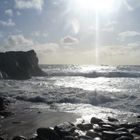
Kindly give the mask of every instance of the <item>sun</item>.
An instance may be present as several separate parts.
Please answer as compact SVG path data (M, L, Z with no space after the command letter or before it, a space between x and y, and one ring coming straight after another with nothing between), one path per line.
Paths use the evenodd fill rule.
M83 10L90 10L97 11L108 12L113 10L114 2L116 0L73 0L75 6L80 9Z

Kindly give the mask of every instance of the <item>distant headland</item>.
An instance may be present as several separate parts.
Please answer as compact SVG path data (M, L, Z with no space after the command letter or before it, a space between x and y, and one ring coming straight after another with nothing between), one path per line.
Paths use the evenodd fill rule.
M32 77L33 76L44 76L45 74L46 73L42 71L38 64L38 59L36 54L34 50L29 50L31 51L25 51L27 52L21 51L17 51L1 52L0 55L0 79L15 79L19 80L28 79Z

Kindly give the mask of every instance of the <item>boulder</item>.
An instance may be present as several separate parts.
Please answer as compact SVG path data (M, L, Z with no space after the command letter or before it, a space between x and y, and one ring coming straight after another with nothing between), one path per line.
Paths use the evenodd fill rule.
M60 140L60 138L58 134L53 130L49 128L38 128L37 131L38 138L41 140L48 140L46 139L53 140Z

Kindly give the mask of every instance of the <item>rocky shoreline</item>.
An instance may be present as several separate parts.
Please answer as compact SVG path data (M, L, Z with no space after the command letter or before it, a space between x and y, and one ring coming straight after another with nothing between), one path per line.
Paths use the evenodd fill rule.
M75 123L65 122L60 124L53 127L41 127L37 129L36 130L33 135L29 136L31 137L27 137L20 135L18 135L7 139L14 140L140 140L140 123L139 121L131 123L127 122L128 123L121 122L115 118L109 117L106 118L106 120L103 120L99 118L93 117L89 120L89 123L87 123L84 119L82 122L74 124ZM4 139L0 133L0 140L6 140L5 137ZM136 117L138 121L140 116L136 116Z

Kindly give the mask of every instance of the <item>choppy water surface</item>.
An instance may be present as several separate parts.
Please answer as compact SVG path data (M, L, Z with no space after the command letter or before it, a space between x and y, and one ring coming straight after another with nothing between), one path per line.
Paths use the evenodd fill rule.
M23 101L31 103L31 107L37 107L55 110L62 111L76 112L80 113L81 112L87 114L98 114L106 112L107 113L115 114L115 112L119 114L125 114L130 115L134 113L140 113L140 95L139 97L140 91L140 66L97 66L89 65L91 66L81 65L42 65L43 70L49 75L45 77L33 77L32 79L23 81L9 80L1 80L0 85L1 93L14 101L18 101L23 102Z

